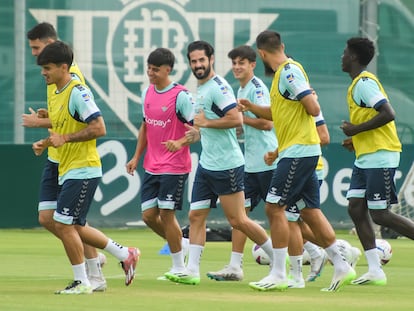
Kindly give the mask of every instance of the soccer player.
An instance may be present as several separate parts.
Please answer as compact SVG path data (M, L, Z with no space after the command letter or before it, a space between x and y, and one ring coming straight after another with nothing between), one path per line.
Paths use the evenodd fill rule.
M355 37L348 40L342 56L342 70L350 75L352 82L348 89L347 99L350 116L350 121L344 121L340 127L348 138L344 140L343 146L349 150L355 152L356 159L354 163L350 185L347 195L348 203L348 212L354 224L359 238L363 247L368 264L368 272L364 274L351 283L355 284L366 285L386 285L387 279L382 269L379 257L376 250L375 234L371 220L375 223L389 228L409 238L414 240L414 224L411 220L390 211L391 204L397 203L397 198L394 180L395 171L399 165L401 146L394 121L395 113L381 84L377 77L365 69L375 55L375 47L373 42L367 38Z
M53 214L56 209L57 199L57 195L59 190L58 179L58 159L57 150L52 147L48 147L48 156L43 171L40 187L39 202L38 206L39 222L42 226L59 238L54 227ZM101 269L102 265L106 262L106 256L102 253L98 253L95 247L84 243L84 253L86 261L88 276L94 291L106 291L107 284ZM55 28L49 23L44 22L38 24L27 32L27 37L32 54L37 58L45 46L57 40L57 34ZM29 108L31 114L22 114L22 123L24 127L41 128L50 128L51 124L48 116L47 109L40 108L36 113L32 108ZM74 61L69 70L73 78L85 83L85 78ZM51 84L47 86L47 98L49 99L53 94L54 85Z
M189 144L185 135L187 129L184 124L192 124L194 115L193 103L191 94L181 85L171 81L170 75L174 67L175 57L170 50L163 48L157 48L149 54L147 61L147 74L149 78L150 84L142 93L142 107L144 119L139 131L135 154L126 165L127 172L133 175L141 157L145 151L144 164L145 173L141 193L141 201L142 217L145 223L158 235L167 240L171 254L172 262L171 272L182 272L185 268L182 244L183 239L181 229L175 215L175 210L181 210L184 189L191 167L191 160Z
M288 281L288 288L305 288L305 281L302 274L303 256L304 249L309 253L311 270L306 279L306 281L315 281L320 275L327 260L326 253L318 246L319 242L315 240L315 236L307 224L301 219L299 207L304 205L303 200L300 200L293 205L288 207L285 211L286 216L288 220L289 230L289 237L288 250L290 266ZM321 111L318 116L314 117L317 130L321 146L329 143L330 139L329 132ZM278 150L266 153L265 160L266 164L271 164L275 162L278 156ZM316 169L316 172L320 185L323 180L323 162L320 156ZM309 240L315 241L313 243Z
M56 148L59 161L58 172L58 180L60 187L57 199L57 207L53 215L54 225L57 236L61 239L68 258L72 266L74 281L62 290L56 291L56 294L87 294L92 293L93 289L87 276L84 258L84 251L82 242L107 251L113 255L119 260L126 275L125 283L128 287L134 278L136 266L140 253L137 248L123 246L106 237L103 233L96 229L86 225L86 217L96 189L102 175L101 161L96 146L96 139L106 134L105 124L100 111L96 105L92 94L86 86L71 76L69 69L73 61L73 53L68 45L60 41L48 44L37 57L37 64L42 67L42 73L48 85L55 85L48 103L49 117L52 127L49 131L50 136L40 142L33 145L34 153L39 156L49 146Z
M319 103L314 95L303 67L298 63L287 57L281 39L280 34L274 31L267 30L262 32L257 36L256 43L259 55L266 67L275 72L270 93L271 101L271 108L252 105L247 101L239 100L242 110L249 110L259 116L273 121L279 145L278 150L279 161L271 182L266 200L266 211L269 221L273 246L273 263L269 275L257 282L253 282L249 284L252 288L261 291L276 290L282 291L288 289L288 284L285 261L289 239L289 228L285 213L286 208L303 199L304 205L300 208L300 214L303 219L310 227L316 238L323 246L334 265L335 270L331 285L323 291L338 291L342 286L351 282L355 277L355 272L351 266L343 260L336 243L335 233L332 227L320 209L319 192L319 185L315 170L319 158L321 154L320 143L314 119L320 112Z
M214 48L206 41L194 41L187 47L187 55L192 71L198 82L196 104L196 114L194 118L194 126L200 129L201 142L202 148L199 165L196 172L192 193L189 217L190 223L190 241L188 262L186 271L182 273L165 273L166 277L173 281L186 284L200 284L200 262L206 239L206 220L211 208L215 208L218 197L222 208L232 228L241 231L257 244L261 246L271 259L272 257L271 242L264 229L247 216L244 206L244 158L236 137L236 127L242 126L242 114L238 111L235 97L232 88L225 79L215 73L213 68L214 60ZM193 131L189 131L188 136L193 135Z
M256 116L250 112L243 112L243 119L244 145L245 169L244 177L245 191L245 207L247 215L251 211L259 204L260 200L265 200L268 189L272 176L273 170L276 166L276 161L269 165L264 162L264 155L270 150L275 150L277 147L277 140L273 129L273 125L271 121ZM237 94L237 98L244 98L257 105L270 106L270 99L268 89L261 79L254 75L254 71L256 64L256 53L254 49L247 45L243 45L232 49L227 55L231 59L233 75L238 80L240 85ZM213 272L208 272L207 276L218 281L241 281L244 275L242 266L244 249L247 237L244 233L236 229L232 229L232 250L229 264L219 271Z

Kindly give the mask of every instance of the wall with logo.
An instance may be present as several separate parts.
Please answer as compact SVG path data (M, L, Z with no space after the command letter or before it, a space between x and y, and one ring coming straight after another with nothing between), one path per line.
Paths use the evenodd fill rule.
M349 226L350 222L346 212L345 194L354 155L343 151L340 144L344 137L338 126L347 119L346 92L351 79L340 70L341 55L347 39L358 34L361 28L360 0L264 0L250 1L228 0L210 0L207 7L204 0L74 0L70 1L4 0L0 2L0 90L2 96L2 113L0 117L0 147L4 169L0 185L9 217L0 220L0 226L36 226L37 191L43 159L32 156L30 143L47 135L44 129L23 129L20 124L20 115L31 107L35 109L45 107L46 91L44 80L27 44L26 32L38 22L46 21L55 25L61 40L70 43L74 50L76 61L83 72L106 121L108 136L98 142L104 166L104 175L90 213L92 224L99 226L132 226L141 224L139 194L142 172L132 176L126 174L124 167L134 150L138 129L141 123L141 92L148 84L146 73L146 56L156 47L166 47L172 50L177 58L172 78L195 93L196 82L187 63L186 48L190 41L201 39L211 42L215 48L215 70L237 88L227 53L235 46L246 44L254 46L255 38L260 31L270 28L280 31L288 53L303 64L318 95L331 135L332 144L324 149L327 174L322 190L322 208L336 226ZM412 121L414 81L409 64L414 63L414 17L401 0L382 0L378 5L378 47L377 70L396 112L400 137L404 145L400 170L397 175L397 187L401 186L411 166L410 150L414 141L414 129ZM262 63L258 61L256 72L270 86L271 80L265 76ZM224 219L219 209L211 214L211 220L218 223ZM197 164L199 147L193 146L193 165ZM181 223L185 223L187 215L184 211L178 214ZM259 209L252 216L265 223Z
M134 176L127 174L125 168L125 163L132 155L135 149L135 140L98 140L98 149L102 158L103 170L103 177L96 192L89 214L89 221L93 226L102 227L135 227L144 225L141 218L140 201L140 191L144 174L141 164ZM0 170L2 174L0 181L0 193L3 218L0 218L0 228L25 228L38 226L37 217L38 188L45 156L39 157L34 156L30 145L0 145L0 153L2 157L0 164ZM352 224L346 210L347 202L345 196L349 185L354 155L335 143L323 148L325 168L325 177L321 189L321 208L335 228L351 228ZM414 146L405 146L401 159L401 165L395 176L397 188L401 187L411 168ZM184 199L183 210L176 213L181 225L186 225L190 199L191 187L194 176L194 170L189 176ZM220 207L211 211L208 222L212 226L218 226L227 223ZM409 185L404 194L404 202L410 206L414 206L414 177L410 176L407 181ZM267 227L268 225L262 204L251 213L251 217ZM192 164L194 169L198 164L198 155L201 147L197 144L192 146Z

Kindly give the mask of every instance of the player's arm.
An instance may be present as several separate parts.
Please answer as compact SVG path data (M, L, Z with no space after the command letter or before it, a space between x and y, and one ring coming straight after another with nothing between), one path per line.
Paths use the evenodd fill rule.
M316 127L317 129L318 135L320 139L320 145L322 146L326 145L330 143L330 137L328 129L326 124L322 124Z
M315 97L313 93L309 93L311 94L306 95L300 99L301 104L303 105L305 109L308 114L314 116L314 117L319 115L320 111L320 106L316 96Z
M194 125L197 127L208 128L223 129L235 128L242 125L243 121L242 116L236 106L228 110L225 113L221 118L215 119L207 119L203 110L202 109L195 115L194 120Z
M245 112L246 111L250 111L258 117L267 120L272 121L272 116L270 106L260 106L255 104L251 102L247 99L238 99L238 107L239 111Z
M243 115L243 122L244 124L255 128L259 130L262 130L269 131L273 129L273 122L259 117L260 118L252 118L245 115Z
M310 86L305 74L298 66L292 64L288 70L284 74L284 79L281 78L281 83L286 89L289 93L294 95L301 103L308 114L315 117L319 115L320 111L320 107L316 93L312 87Z
M134 155L131 159L126 165L127 174L134 175L134 171L136 170L140 158L144 152L147 146L147 130L145 121L144 119L139 130L138 135L136 147Z
M340 127L347 136L353 136L359 133L366 131L375 129L380 127L394 120L395 118L395 112L389 102L385 102L380 105L376 109L378 113L371 119L365 122L356 125L351 123L347 121L343 121L342 125Z
M57 148L67 143L78 142L82 142L91 140L96 139L105 135L106 135L106 129L103 117L100 115L95 118L89 121L87 127L77 132L72 133L60 134L56 133L49 129L50 135L49 139L50 139L52 145Z
M171 152L175 152L179 150L183 147L191 144L200 139L199 131L191 126L194 121L194 107L191 94L187 91L183 91L178 94L176 102L176 113L179 120L183 123L187 130L185 134L181 137L179 139L162 142L165 146L167 150ZM195 130L194 134L187 134L187 132Z

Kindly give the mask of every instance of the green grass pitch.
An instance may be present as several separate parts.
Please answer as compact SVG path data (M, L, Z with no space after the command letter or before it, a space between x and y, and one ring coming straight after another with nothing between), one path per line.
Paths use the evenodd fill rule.
M319 310L345 310L349 311L362 310L412 310L414 305L414 294L412 281L414 277L414 246L413 241L406 239L389 240L393 249L393 258L384 268L388 278L388 285L384 287L364 286L347 286L337 293L320 292L320 289L329 285L333 270L329 263L325 268L321 277L314 282L308 283L305 289L292 289L285 292L256 292L248 287L248 282L258 280L267 275L269 266L261 266L254 262L251 255L252 242L248 242L245 250L244 263L245 279L241 282L220 282L209 280L205 275L206 271L218 270L228 263L231 244L227 242L207 242L202 258L201 269L202 276L200 286L179 285L168 281L160 281L156 279L168 270L171 264L170 256L158 254L165 242L147 229L131 229L125 230L103 229L107 235L124 245L137 246L141 249L142 256L137 268L137 274L134 283L127 288L124 284L124 275L115 258L106 253L108 261L104 271L108 284L108 290L103 293L94 293L90 295L68 296L53 295L55 290L63 288L71 281L72 271L59 241L47 232L41 229L32 230L0 230L0 311L61 311L96 310L100 311L147 310L155 311L182 310L208 311L215 310L237 311L270 310L304 311ZM353 246L361 247L356 237L339 231L337 237L348 240ZM365 256L361 256L356 269L358 275L367 271ZM304 266L304 276L309 272L309 266Z

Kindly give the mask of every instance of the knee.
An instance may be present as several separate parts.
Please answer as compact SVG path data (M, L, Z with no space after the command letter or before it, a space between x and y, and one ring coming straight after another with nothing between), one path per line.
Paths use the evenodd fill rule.
M197 226L201 226L199 227L205 226L206 222L206 218L207 218L205 214L200 212L194 211L190 211L189 215L189 219L190 225L194 227Z
M348 214L352 217L350 218L356 217L360 214L361 210L361 208L360 203L359 205L357 201L351 199L348 204Z
M152 225L156 222L155 217L154 217L151 215L144 213L142 215L142 219L147 226L152 227Z
M54 228L55 222L52 217L47 217L47 216L43 214L39 214L38 220L40 225L44 227L45 228L50 231Z
M246 228L248 225L249 219L246 215L246 217L236 218L228 218L228 221L230 225L233 229L236 229L243 232L245 231L244 228Z
M375 224L380 225L385 224L389 218L388 216L387 218L387 210L370 210L370 215L372 220Z

